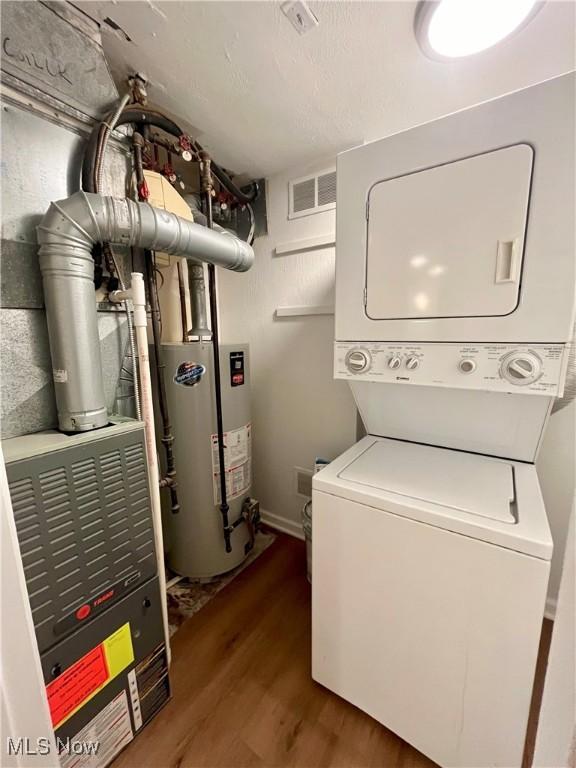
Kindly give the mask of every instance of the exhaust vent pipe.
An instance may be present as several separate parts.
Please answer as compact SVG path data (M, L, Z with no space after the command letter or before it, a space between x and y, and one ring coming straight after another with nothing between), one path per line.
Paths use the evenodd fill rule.
M206 299L206 293L204 275L204 269L202 264L195 264L188 262L188 276L191 310L192 328L188 331L188 335L193 340L197 339L202 340L210 340L212 335L207 322Z
M104 391L96 311L94 298L92 246L96 243L108 243L157 250L241 272L249 270L255 258L252 249L247 243L232 236L221 234L144 203L80 192L67 199L52 203L37 230L56 399L60 431L68 432L88 431L107 425L108 418Z

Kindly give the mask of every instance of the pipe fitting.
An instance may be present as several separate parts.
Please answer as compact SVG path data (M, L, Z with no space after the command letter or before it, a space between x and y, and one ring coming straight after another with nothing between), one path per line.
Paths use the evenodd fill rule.
M211 194L213 186L211 168L211 158L208 152L202 149L198 154L200 165L200 174L201 188L204 193Z

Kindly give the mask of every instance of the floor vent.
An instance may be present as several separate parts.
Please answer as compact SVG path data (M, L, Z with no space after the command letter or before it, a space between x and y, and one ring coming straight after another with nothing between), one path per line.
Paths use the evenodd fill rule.
M336 204L336 170L331 169L289 181L289 209L288 218L290 219L334 209Z

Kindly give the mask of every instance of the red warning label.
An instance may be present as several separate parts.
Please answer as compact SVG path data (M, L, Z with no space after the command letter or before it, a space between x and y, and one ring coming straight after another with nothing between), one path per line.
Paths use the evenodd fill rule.
M103 645L99 645L89 652L61 674L58 678L48 685L46 689L53 727L55 728L75 710L100 687L107 682L109 675L106 657Z

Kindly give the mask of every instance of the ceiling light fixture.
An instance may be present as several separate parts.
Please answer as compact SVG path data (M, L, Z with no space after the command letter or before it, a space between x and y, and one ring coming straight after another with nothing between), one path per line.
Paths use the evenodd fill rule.
M544 3L537 0L421 0L416 12L414 27L417 39L424 53L429 57L443 60L462 57L480 52L500 42L527 24L536 14Z

